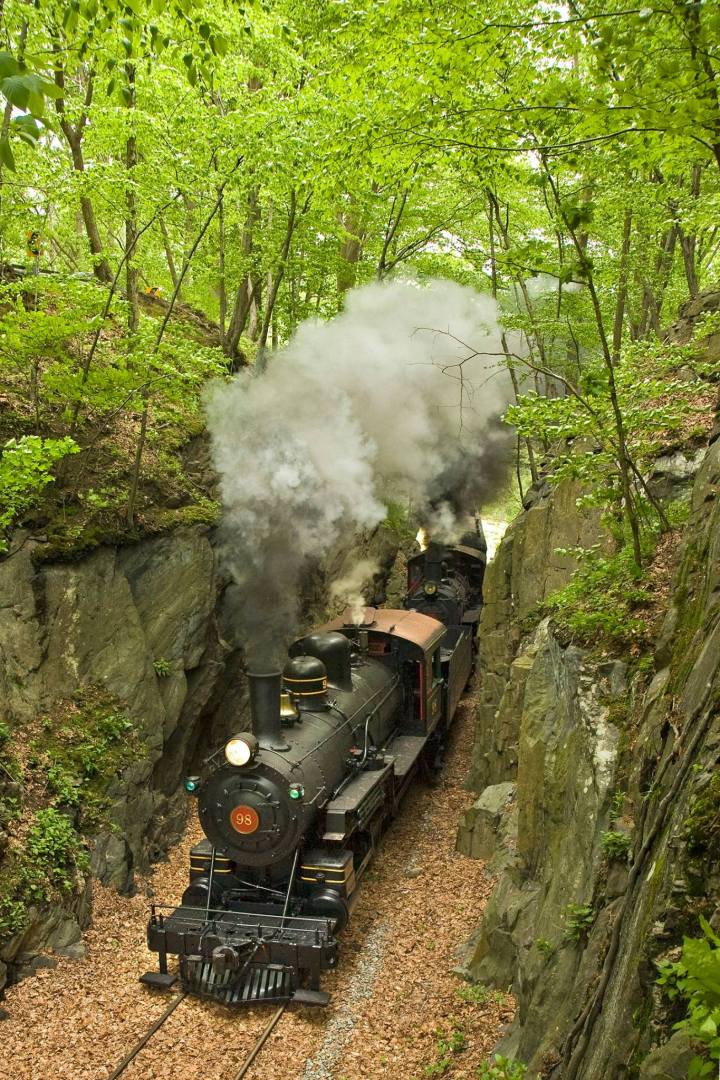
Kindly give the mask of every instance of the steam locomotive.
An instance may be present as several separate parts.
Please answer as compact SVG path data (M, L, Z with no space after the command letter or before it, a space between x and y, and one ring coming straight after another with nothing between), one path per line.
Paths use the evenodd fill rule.
M357 896L358 885L382 833L420 768L434 765L472 670L486 556L484 538L479 530L452 547L435 544L409 560L407 593L402 610L366 608L359 617L349 612L292 644L283 671L248 672L252 730L236 734L206 760L202 776L187 777L184 787L197 798L204 839L191 850L189 884L178 907L152 906L147 945L158 954L158 969L140 977L149 986L170 987L179 978L184 990L232 1005L292 1001L310 1005L326 1005L330 996L319 988L321 975L337 963L339 931L345 926ZM168 956L179 957L179 973L168 971Z

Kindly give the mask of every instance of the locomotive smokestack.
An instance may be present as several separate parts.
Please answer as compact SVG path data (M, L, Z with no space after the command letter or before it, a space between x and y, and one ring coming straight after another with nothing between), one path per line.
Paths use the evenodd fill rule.
M287 750L289 747L282 732L280 714L281 671L266 672L247 672L249 689L252 729L262 749Z
M425 548L425 577L427 581L435 582L439 584L442 580L443 574L443 560L444 550L443 546L434 541L430 541Z

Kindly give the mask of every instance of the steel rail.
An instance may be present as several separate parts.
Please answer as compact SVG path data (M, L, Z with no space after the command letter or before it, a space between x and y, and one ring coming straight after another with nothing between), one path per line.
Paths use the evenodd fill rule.
M273 1015L254 1045L250 1053L237 1073L233 1075L233 1080L241 1080L245 1077L264 1045L285 1011L287 1002L281 1005Z
M188 996L187 991L182 991L172 1000L160 1016L151 1026L114 1070L107 1080L117 1080L132 1062L152 1037L166 1021L179 1004Z

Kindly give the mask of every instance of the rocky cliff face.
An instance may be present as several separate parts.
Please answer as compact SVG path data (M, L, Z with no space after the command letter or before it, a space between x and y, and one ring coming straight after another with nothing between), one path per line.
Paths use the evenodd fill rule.
M571 1080L685 1078L692 1050L685 1035L670 1036L670 1023L654 986L657 973L654 961L686 934L697 936L699 912L720 925L717 819L720 806L716 773L720 741L720 441L712 443L694 479L691 514L680 552L666 618L656 645L653 672L635 671L621 660L599 660L588 651L559 643L548 620L528 632L518 621L540 597L567 579L570 567L553 565L552 548L568 545L567 534L586 546L594 541L592 520L582 522L562 494L530 509L511 529L488 575L488 602L480 627L484 686L471 780L481 796L462 821L457 845L467 853L488 859L499 880L475 940L469 944L463 968L471 978L515 992L518 1002L517 1018L501 1049L529 1065L528 1076Z
M120 703L136 726L142 751L107 779L108 823L90 838L92 875L119 889L131 888L134 869L144 869L177 839L186 816L187 798L182 787L182 777L196 770L205 750L248 723L245 701L242 651L234 637L233 608L239 597L222 572L211 528L195 525L124 547L105 547L77 561L42 562L43 547L30 541L14 543L16 554L0 563L0 717L18 736L83 686L98 687ZM91 883L82 879L75 894L62 906L31 906L23 930L0 942L0 991L10 964L16 977L47 961L37 955L47 948L69 956L82 949L80 938L91 912ZM382 527L371 536L351 539L306 581L304 608L309 624L327 615L328 582L345 574L362 557L378 563L377 587L379 591L398 550L397 536ZM0 770L0 811L3 797L22 798L22 789ZM4 838L0 813L0 866Z
M95 873L104 881L123 886L133 863L144 864L151 842L163 848L163 833L177 834L178 784L216 713L220 698L239 671L239 658L222 633L224 587L206 528L188 528L123 549L105 548L78 562L37 564L32 543L0 566L0 692L10 721L29 721L83 684L98 684L123 703L138 725L147 753L112 782L112 822L118 831L98 837L93 855Z

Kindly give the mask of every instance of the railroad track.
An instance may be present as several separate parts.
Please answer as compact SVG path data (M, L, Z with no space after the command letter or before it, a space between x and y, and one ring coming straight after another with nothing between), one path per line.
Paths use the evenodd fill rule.
M188 993L183 991L176 995L163 1012L138 1040L110 1075L109 1080L118 1080L137 1057L150 1040L160 1029L180 1004L188 998ZM281 1018L287 1006L286 1001L277 1008L262 1031L245 1058L239 1070L232 1074L227 1080L242 1080L247 1074L269 1037Z

